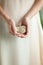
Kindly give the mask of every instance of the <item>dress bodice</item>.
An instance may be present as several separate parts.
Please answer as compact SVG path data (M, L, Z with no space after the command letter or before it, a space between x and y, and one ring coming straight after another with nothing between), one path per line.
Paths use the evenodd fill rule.
M4 8L8 15L16 21L18 21L27 11L28 13L28 11L32 6L35 0L3 0L5 1L1 0L4 2Z

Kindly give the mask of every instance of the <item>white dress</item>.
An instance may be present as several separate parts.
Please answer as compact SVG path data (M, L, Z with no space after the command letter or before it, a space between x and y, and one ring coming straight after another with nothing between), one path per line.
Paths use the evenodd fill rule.
M42 33L43 35L42 26L41 28L39 13L38 13L29 21L31 22L28 21L30 25L30 31L29 29L30 32L28 37L24 38L23 39L15 36L13 36L9 33L7 23L6 25L5 20L0 17L0 65L43 65L43 49L42 51L43 47L43 45L42 36L43 38ZM29 11L27 10L31 10L30 9L34 3L36 1L34 0L0 0L0 3L1 1L3 5L5 10L10 17L15 20L16 24L22 16L27 12Z

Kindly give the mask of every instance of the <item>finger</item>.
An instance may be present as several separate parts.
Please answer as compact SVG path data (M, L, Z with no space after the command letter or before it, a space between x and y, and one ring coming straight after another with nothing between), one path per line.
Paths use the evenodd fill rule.
M14 23L13 23L11 28L14 33L16 32L16 27Z
M15 35L14 31L13 33L10 27L9 32L13 35Z
M22 34L17 33L16 36L20 37L21 38L27 37Z
M26 30L27 34L29 34L29 30L30 26L29 22L27 22L27 29Z
M24 36L23 34L17 33L15 35L21 38L25 37Z
M14 33L15 33L15 30L12 26L11 28L11 32Z
M14 33L11 28L11 25L9 25L9 31L13 36L14 34Z
M19 37L21 37L21 34L19 33L14 34Z
M27 35L21 35L21 38L25 38L29 36Z
M9 32L10 34L15 35L15 34L10 31Z

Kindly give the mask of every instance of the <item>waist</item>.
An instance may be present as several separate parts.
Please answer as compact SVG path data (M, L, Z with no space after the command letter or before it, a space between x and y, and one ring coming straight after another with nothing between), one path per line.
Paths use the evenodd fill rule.
M6 3L4 7L5 10L8 15L17 22L18 20L19 22L19 19L23 16L29 11L32 6L34 2L34 0L28 1L30 0L26 0L21 2L18 0L17 2L13 0L12 1L10 0L8 1L6 1Z

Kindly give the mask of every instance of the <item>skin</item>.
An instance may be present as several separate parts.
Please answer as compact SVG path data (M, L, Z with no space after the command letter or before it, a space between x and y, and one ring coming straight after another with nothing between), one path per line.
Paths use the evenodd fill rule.
M20 21L19 25L25 25L27 29L25 34L23 34L17 33L15 24L12 23L15 21L11 19L4 10L0 4L0 17L1 15L3 19L4 18L7 22L9 30L9 32L13 35L15 35L21 38L24 38L28 36L29 34L29 22L27 22L27 18L31 19L39 10L40 12L40 10L43 6L43 0L36 0L34 4L30 10L21 18L21 23Z

